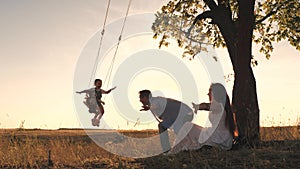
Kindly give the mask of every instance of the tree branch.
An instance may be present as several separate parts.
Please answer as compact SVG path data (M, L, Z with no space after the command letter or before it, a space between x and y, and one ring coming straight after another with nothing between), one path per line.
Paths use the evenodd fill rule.
M204 19L209 18L213 19L213 15L212 11L206 11L200 14L194 19L193 24L194 25L195 25L197 21Z
M259 20L255 22L255 26L256 25L261 23L274 14L277 13L278 9L278 8L274 11L272 11Z
M218 4L219 10L221 10L225 13L223 14L229 15L227 16L231 18L232 16L232 12L230 7L229 0L218 0Z
M255 25L258 24L262 23L264 21L271 16L277 13L279 9L284 5L282 4L280 5L274 10L269 13L259 20L255 22Z
M202 13L197 16L194 20L191 26L188 30L188 33L190 33L190 32L194 27L197 22L198 21L204 19L209 18L213 19L213 15L212 11L206 11Z
M182 1L183 0L179 0L181 1L177 1L179 2L176 4L174 9L177 9Z
M213 11L217 10L218 6L215 2L214 0L204 0L205 4L207 4L209 8Z

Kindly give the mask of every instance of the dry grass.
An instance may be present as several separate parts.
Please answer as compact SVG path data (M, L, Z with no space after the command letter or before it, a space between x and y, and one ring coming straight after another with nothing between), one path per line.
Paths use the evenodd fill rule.
M266 141L276 141L293 140L300 140L300 124L299 126L295 126L279 127L264 127L260 128L261 140Z
M298 127L274 128L261 128L261 134L262 144L258 147L250 149L246 148L242 148L237 150L223 151L216 148L206 148L196 151L192 151L182 152L175 155L160 155L147 158L137 159L121 157L110 153L98 146L87 136L83 130L56 130L52 131L38 130L0 130L0 168L157 168L161 169L166 168L300 168L300 140ZM122 131L122 134L133 137L149 137L157 134L157 131L148 130L150 131ZM53 166L49 165L48 156L49 150L51 150L51 159ZM96 131L104 136L111 131Z

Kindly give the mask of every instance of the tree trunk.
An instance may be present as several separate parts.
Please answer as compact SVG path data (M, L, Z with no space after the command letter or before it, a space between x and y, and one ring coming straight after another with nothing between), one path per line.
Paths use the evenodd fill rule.
M242 144L248 143L252 146L259 142L259 110L257 98L256 87L256 83L251 67L245 67L246 72L242 75L236 74L234 83L233 92L233 99L232 103L235 114L236 112L236 117L239 135L242 140Z
M248 143L252 146L259 142L259 110L257 98L256 87L256 83L254 75L251 67L251 63L252 53L251 55L254 18L254 0L238 0L239 6L239 16L237 34L237 38L236 53L237 51L235 78L233 90L233 98L232 102L234 111L236 114L237 123L238 127L239 135L245 143Z
M255 78L251 66L252 50L252 43L253 29L255 20L254 15L254 6L255 0L238 0L239 10L237 24L232 19L232 15L226 5L219 3L218 6L213 1L205 0L205 2L210 8L214 12L213 23L217 24L218 27L225 41L230 57L235 75L232 101L233 109L236 114L237 125L240 138L242 139L242 144L248 143L252 146L259 142L259 110L257 98Z

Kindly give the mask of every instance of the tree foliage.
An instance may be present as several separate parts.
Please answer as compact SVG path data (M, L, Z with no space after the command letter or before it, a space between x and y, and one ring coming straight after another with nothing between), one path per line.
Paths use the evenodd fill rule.
M211 44L216 47L226 47L226 44L216 23L221 21L213 19L216 14L211 12L211 9L206 5L213 1L217 4L221 11L223 7L229 8L229 12L225 13L224 17L229 16L233 25L237 25L239 21L238 14L239 13L237 0L172 0L161 8L161 10L156 13L156 19L152 26L152 29L155 33L154 38L161 37L159 47L170 45L169 38L174 38L177 40L178 46L184 48L183 57L188 57L192 58L200 52L206 50L206 45ZM264 54L269 60L270 54L273 50L273 43L283 40L288 40L288 42L298 50L300 50L300 4L299 0L260 0L255 2L255 17L253 41L260 46L260 52Z

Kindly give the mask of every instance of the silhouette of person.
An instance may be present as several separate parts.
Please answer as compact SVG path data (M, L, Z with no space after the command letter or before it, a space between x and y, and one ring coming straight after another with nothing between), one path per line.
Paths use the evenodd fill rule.
M143 105L142 104L142 109L139 111L145 111L150 110L159 123L158 126L159 131L160 135L160 139L163 152L169 151L171 147L168 134L167 129L171 128L173 129L175 134L177 134L182 126L187 122L188 122L192 121L193 117L193 111L190 107L183 103L179 101L170 98L160 97L152 97L152 94L150 90L141 90L143 91L139 91L139 97L140 101Z
M117 87L114 87L106 91L106 90L101 89L102 85L102 80L100 79L95 79L94 83L95 87L90 89L87 89L79 92L75 92L79 94L86 93L86 95L84 103L89 109L89 112L95 114L94 118L91 120L93 126L97 126L99 127L100 120L104 113L104 109L103 105L106 103L101 100L102 96L102 94L107 94L109 93Z

